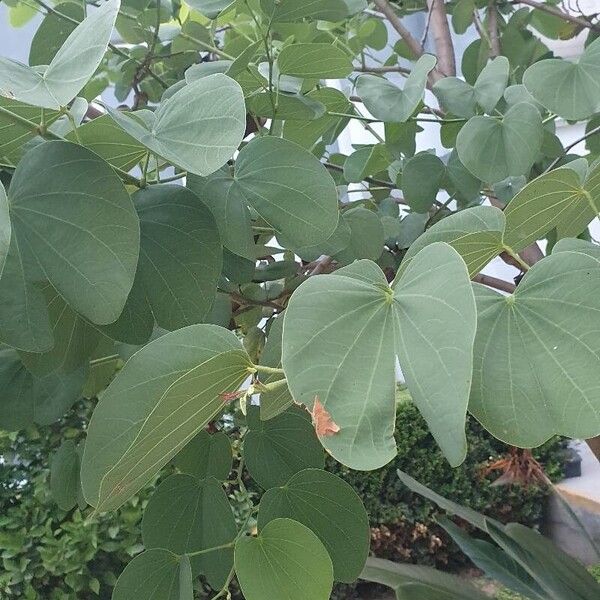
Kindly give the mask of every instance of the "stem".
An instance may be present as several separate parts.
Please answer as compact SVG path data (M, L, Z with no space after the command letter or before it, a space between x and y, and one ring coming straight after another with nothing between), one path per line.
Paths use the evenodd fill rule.
M516 290L516 286L512 283L490 276L482 274L478 274L473 277L473 281L504 292L512 293Z
M498 29L498 14L495 0L490 0L488 7L488 26L490 42L490 58L495 58L501 54L501 48Z
M553 6L535 1L536 0L515 0L510 3L513 4L524 4L536 9L561 18L565 20L578 25L582 27L592 29L596 31L600 31L600 26L578 17L568 14Z
M522 271L527 272L530 267L513 249L507 246L503 246L504 251L518 264Z
M381 13L385 15L391 25L403 39L411 51L417 58L423 55L424 51L422 46L412 35L409 30L405 27L388 0L374 0L374 3Z
M197 551L185 554L189 557L192 557L200 555L206 554L224 549L231 548L235 546L234 542L229 542L229 543L202 550Z
M276 368L270 367L263 365L254 365L254 369L255 368L257 372L267 374L280 374L284 375L284 370L280 368Z
M273 392L287 386L287 379L284 378L279 380L265 384L259 381L255 382L255 391L262 393L269 392Z
M209 44L190 35L183 32L178 33L182 38L186 39L211 52L219 56L228 60L235 60L235 57L227 53L213 45Z
M184 172L167 177L157 179L156 183L167 183L179 180L187 176L187 172L185 170ZM156 172L158 178L158 167Z
M151 155L152 154L148 151L146 154L143 165L142 170L142 176L140 180L142 187L146 187L147 183L147 176Z
M79 134L77 125L73 116L67 108L64 113L68 120L73 130L74 135L77 142L77 143L81 145L81 140ZM42 130L43 129L41 123L40 126L40 130Z
M456 75L456 63L453 43L446 12L444 0L426 0L431 12L431 27L436 49L438 61L436 68L433 72L434 76L433 79L438 80L444 77Z
M89 361L89 365L92 366L101 365L112 361L121 358L119 354L112 354L114 355L105 356L97 359L91 360Z

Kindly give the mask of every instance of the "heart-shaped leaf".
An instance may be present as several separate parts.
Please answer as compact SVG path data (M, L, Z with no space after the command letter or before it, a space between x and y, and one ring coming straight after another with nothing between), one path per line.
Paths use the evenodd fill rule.
M474 377L469 409L493 435L510 444L525 447L537 446L556 434L577 438L587 438L600 434L600 396L594 375L600 366L600 345L588 332L599 325L600 302L594 290L600 281L600 250L592 245L583 243L577 247L560 242L552 255L537 263L528 271L513 295L506 297L481 286L475 285L478 310L478 324L474 355Z
M29 281L47 279L72 308L94 323L107 324L116 320L121 312L132 285L139 252L139 221L130 198L119 178L109 165L91 151L72 143L57 141L40 144L28 152L13 175L8 198L13 232L15 258L24 278ZM5 286L4 280L11 275L4 270L1 286ZM49 348L23 348L25 350L43 351Z
M329 600L333 583L333 570L331 560L326 549L316 535L304 525L291 519L275 519L267 524L257 537L240 537L235 546L235 571L243 593L246 600L265 600L265 598L285 598L289 600Z
M222 431L212 434L202 430L179 452L173 460L173 464L183 473L202 479L209 477L222 481L226 480L231 470L233 458L231 443L228 436Z
M145 111L126 113L107 107L107 111L121 128L155 154L194 174L206 176L223 166L233 155L244 137L246 124L246 112L243 91L237 82L223 74L215 74L190 83L163 102L155 113Z
M73 30L47 67L31 67L7 58L0 57L0 94L37 106L55 109L66 106L78 93L90 79L100 64L108 46L120 5L120 0L109 0L93 12Z
M457 136L456 147L461 161L468 170L478 178L487 183L495 183L512 176L527 174L536 159L541 146L543 131L541 117L537 109L531 104L523 102L510 107L502 119L486 116L475 116L464 125Z
M222 12L235 3L235 0L190 0L189 5L191 7L210 19L215 19Z
M420 152L406 161L402 172L401 185L405 200L406 200L414 212L426 213L431 207L436 198L446 171L445 166L437 156L428 152Z
M436 57L426 54L417 61L406 81L402 90L386 79L370 75L361 75L358 79L356 85L357 92L370 113L376 118L386 122L405 122L413 113L422 99L428 75L436 65Z
M75 443L71 440L65 440L52 456L51 460L50 475L50 490L53 498L61 510L67 511L74 507L77 503L80 484L79 476L80 466L79 456Z
M330 275L312 277L298 288L292 297L285 314L283 346L283 365L294 400L312 407L317 397L340 429L337 433L320 437L321 442L336 459L352 468L368 470L383 466L395 456L394 427L395 404L394 365L397 354L411 393L441 447L452 464L460 464L466 451L464 423L471 379L471 358L476 319L475 306L466 267L459 255L448 244L431 244L419 253L391 288L379 267L368 261L359 261Z
M551 111L568 120L585 120L600 111L600 40L595 40L586 48L577 61L558 59L549 59L541 60L530 66L525 72L523 78L524 85L537 101Z
M252 365L235 334L217 326L207 325L194 325L165 335L145 346L130 359L109 386L96 408L90 422L82 466L82 484L85 497L89 504L101 511L117 508L139 489L210 421L220 413L225 405L222 394L235 391L251 371Z
M248 414L249 430L245 437L243 451L246 464L251 477L265 489L282 485L295 473L307 468L324 468L324 453L317 439L308 414L298 407L292 407L271 420L261 421L258 407L249 407Z
M367 8L367 0L313 0L309 3L298 3L297 0L260 0L261 8L266 15L272 18L274 22L295 22L306 18L314 20L334 21L340 21Z
M214 478L199 480L192 476L183 474L175 474L164 480L153 493L144 511L142 523L142 537L145 548L163 548L180 555L204 550L233 542L237 534L237 528L231 506L221 484ZM204 574L212 587L218 589L223 586L233 564L233 547L191 557L192 575Z
M119 577L113 591L112 600L138 600L142 598L159 598L163 600L193 600L193 585L190 561L187 556L179 556L167 550L158 548L148 550L136 556L126 567Z
M352 487L334 474L318 469L306 469L292 476L284 486L270 489L261 498L258 520L258 530L262 530L270 522L278 518L288 518L296 520L311 529L319 538L329 553L333 566L335 580L350 583L357 579L365 563L369 549L370 533L368 516L361 500Z

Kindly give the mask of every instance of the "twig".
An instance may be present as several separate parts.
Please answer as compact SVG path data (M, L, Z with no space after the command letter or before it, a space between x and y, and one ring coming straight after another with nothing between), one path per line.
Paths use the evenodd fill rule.
M516 285L512 283L490 276L481 273L473 276L473 281L477 282L492 288L509 293L513 293L516 289Z
M355 72L368 73L401 73L407 75L411 74L411 69L399 66L393 66L371 67L355 67L354 70Z
M490 0L488 7L488 26L490 42L490 58L495 58L501 54L501 49L498 28L498 14L495 0Z
M444 77L456 75L456 65L454 49L451 32L448 23L444 0L427 0L427 4L431 13L431 29L434 39L438 62L436 68L433 72L433 79L437 80Z
M421 45L424 49L427 38L430 26L432 12L431 7L428 7L426 23L422 37L420 41Z
M333 260L331 256L325 255L321 255L317 261L313 269L309 272L309 276L313 276L315 275L322 274L331 264Z
M546 169L544 172L545 173L553 169L568 152L575 146L600 132L600 125L599 127L594 128L588 132L565 147L561 155L556 158Z
M582 18L571 15L551 5L538 2L534 0L512 0L509 4L524 4L536 9L561 18L565 20L585 28L589 28L600 32L600 25L592 23Z
M398 33L406 43L410 50L417 58L423 55L424 51L422 46L413 36L410 32L403 24L391 5L387 0L374 0L374 3L378 10L385 15L391 25Z
M596 457L599 462L600 460L600 436L595 436L597 437L591 438L586 440L586 442Z

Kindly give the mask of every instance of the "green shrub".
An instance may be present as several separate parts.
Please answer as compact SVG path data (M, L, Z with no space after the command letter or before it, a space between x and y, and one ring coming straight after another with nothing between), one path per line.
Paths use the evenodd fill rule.
M375 555L393 560L427 564L441 568L454 568L465 563L466 558L434 521L438 512L432 504L410 493L397 478L396 470L401 469L446 497L505 522L514 521L530 526L539 526L542 521L547 490L537 485L525 487L518 485L491 485L500 473L484 475L481 470L490 462L505 455L509 447L492 437L472 418L467 421L467 436L469 448L466 460L458 469L451 468L441 453L416 407L411 402L399 405L396 424L397 456L387 467L367 473L352 471L329 459L328 468L344 478L354 487L362 498L370 517L372 529L372 550ZM534 456L544 467L551 480L561 479L563 443L555 439L534 451Z

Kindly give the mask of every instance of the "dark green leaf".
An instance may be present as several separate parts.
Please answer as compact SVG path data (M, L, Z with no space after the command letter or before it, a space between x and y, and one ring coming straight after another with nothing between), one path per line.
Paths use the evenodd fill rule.
M199 479L210 477L223 481L227 479L231 470L233 458L231 444L228 436L222 432L210 434L206 431L201 431L179 452L173 460L173 464L183 473L191 475Z

